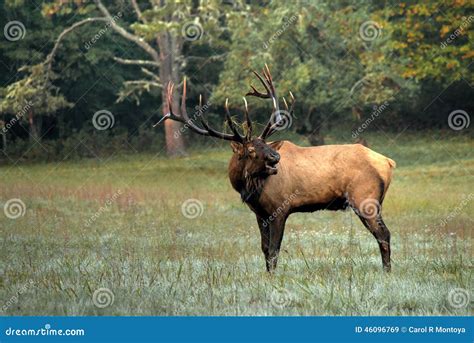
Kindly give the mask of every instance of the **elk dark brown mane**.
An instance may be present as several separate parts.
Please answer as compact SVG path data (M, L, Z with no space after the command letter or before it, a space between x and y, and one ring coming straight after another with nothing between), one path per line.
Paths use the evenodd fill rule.
M183 83L183 92L180 115L176 114L171 107L172 102L173 84L168 84L167 102L168 112L161 120L169 119L181 122L198 134L209 136L231 141L233 155L229 163L229 178L233 188L240 194L241 198L256 215L261 237L261 247L265 257L267 271L273 271L276 267L286 222L289 215L296 212L312 212L318 210L341 210L350 206L378 242L384 269L389 272L391 268L390 253L390 233L382 218L381 207L392 178L392 172L396 165L394 161L360 144L334 145L311 147L300 147L288 141L266 142L267 138L279 129L284 116L292 116L295 100L290 91L291 105L283 98L285 110L280 110L278 99L269 69L265 66L262 75L254 72L266 91L262 94L254 86L246 95L272 100L273 112L261 135L254 137L245 97L245 135L240 134L230 116L227 99L225 106L227 123L232 133L220 132L211 128L203 116L201 96L199 117L202 127L197 126L194 122L196 118L190 119L186 110L186 78Z

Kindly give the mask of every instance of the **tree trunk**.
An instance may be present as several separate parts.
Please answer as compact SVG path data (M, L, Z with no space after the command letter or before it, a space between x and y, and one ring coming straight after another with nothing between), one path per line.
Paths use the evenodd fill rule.
M2 135L2 151L4 151L5 153L7 146L7 127L6 129L7 122L5 117L2 118L5 120L0 120Z
M317 146L324 145L325 143L324 137L321 133L320 131L320 127L318 127L318 128L309 133L308 138L309 141L312 146Z
M170 81L177 85L180 83L179 74L179 67L176 62L178 54L180 54L180 46L177 41L177 38L172 35L168 32L162 32L157 38L160 51L160 79L163 86L162 91L163 114L166 114L166 105L167 97L166 95L168 82ZM183 129L183 125L177 121L167 120L164 122L165 128L166 147L168 156L181 156L186 155L184 140L182 133ZM179 94L176 85L173 92L173 100L171 105L175 113L180 113L179 102Z
M6 151L7 147L7 139L6 132L2 132L2 150L5 151Z
M296 131L298 134L305 135L308 139L311 145L316 146L323 145L325 144L324 137L321 132L323 121L322 119L315 110L312 106L308 111L305 119L300 127L297 127Z
M41 125L42 121L40 116L35 116L32 109L28 109L28 119L30 130L30 139L31 143L39 142L41 139Z

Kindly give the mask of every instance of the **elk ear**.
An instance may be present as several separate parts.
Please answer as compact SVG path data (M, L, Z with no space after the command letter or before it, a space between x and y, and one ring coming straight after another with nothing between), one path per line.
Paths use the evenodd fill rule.
M240 157L243 153L243 145L240 143L232 141L230 144L232 149L234 153L238 154Z
M284 142L285 141L278 141L274 142L271 142L267 144L272 148L277 151L280 149Z

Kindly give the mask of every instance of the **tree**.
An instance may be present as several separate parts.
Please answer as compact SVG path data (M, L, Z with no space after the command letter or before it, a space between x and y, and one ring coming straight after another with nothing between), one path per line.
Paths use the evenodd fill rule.
M59 109L70 106L70 104L59 92L58 88L53 86L50 81L54 79L55 75L51 73L47 76L45 72L44 65L41 63L36 65L27 67L20 68L20 71L24 71L28 74L23 78L7 86L2 92L0 99L0 112L16 113L14 117L8 124L5 120L4 129L7 129L18 121L28 120L30 129L30 137L34 142L41 141L41 121L42 115L52 115Z
M77 22L62 32L59 36L56 44L45 63L51 65L60 42L66 34L86 24L94 22L103 22L123 38L131 42L142 51L144 57L140 59L128 59L120 57L114 57L120 64L139 66L144 78L126 81L122 90L119 95L119 101L127 97L133 97L138 100L142 92L149 92L153 89L161 89L162 104L166 101L166 85L170 82L179 85L183 77L184 68L194 56L184 55L183 52L186 42L198 41L204 34L215 38L214 42L218 42L221 31L219 27L219 19L218 2L207 1L194 6L194 1L187 1L176 3L169 1L150 1L143 11L135 0L130 0L130 5L138 20L129 24L124 21L119 22L122 16L122 11L118 10L114 16L100 0L95 0L95 8L85 5L81 6L84 12L96 14L98 12L100 16L89 17ZM181 129L181 124L171 121L165 121L166 148L170 156L181 155L185 153L183 136L175 133ZM44 12L49 15L57 13L73 5L59 1L45 5ZM179 114L178 96L174 96L172 105Z
M333 11L334 25L331 29L336 32L345 43L348 51L355 56L364 68L363 77L353 86L356 108L363 108L364 104L372 106L386 101L390 102L389 111L383 115L389 125L402 125L404 129L410 126L434 127L446 122L445 116L460 102L467 107L472 106L472 102L468 101L471 88L468 84L473 82L474 76L472 72L473 46L473 32L471 28L474 17L466 15L474 9L472 2L464 1L442 1L433 0L420 3L408 1L392 1L385 3L349 3L338 11ZM442 92L447 98L428 111L428 108ZM452 109L444 115L446 107Z
M55 79L55 74L51 73L48 81L41 60L45 58L41 51L42 43L54 37L53 26L49 23L45 23L40 14L33 11L35 5L18 1L7 1L0 17L7 22L4 27L4 39L0 41L0 46L2 53L8 62L7 69L2 74L5 78L3 82L11 81L6 87L0 88L0 111L3 115L2 125L3 147L5 151L8 131L17 123L27 122L29 126L29 137L34 142L41 140L41 125L43 116L54 116L57 110L70 105L63 96L59 95L57 87L54 87L50 81ZM16 74L21 74L25 77L12 82L15 76L11 76L10 71ZM27 23L28 31L23 23ZM22 17L22 21L12 19L18 19ZM7 113L14 116L7 117ZM28 62L32 65L25 66ZM2 66L7 65L3 62Z
M296 97L298 119L293 122L294 128L298 133L306 135L311 143L316 145L324 143L321 131L324 126L350 119L352 110L360 106L383 101L392 95L389 86L381 85L369 90L368 83L379 75L373 71L373 65L361 63L358 59L361 52L364 47L358 35L345 38L347 34L341 35L341 30L347 30L350 21L357 29L356 18L364 17L368 10L367 5L358 5L358 11L345 2L326 3L321 0L304 4L281 4L273 2L267 6L250 6L246 14L236 13L230 17L231 46L215 97L221 99L227 94L239 94L238 89L248 89L248 73L242 73L242 65L249 69L260 69L264 62L270 65L282 97L292 90ZM365 85L365 99L360 98L360 84Z

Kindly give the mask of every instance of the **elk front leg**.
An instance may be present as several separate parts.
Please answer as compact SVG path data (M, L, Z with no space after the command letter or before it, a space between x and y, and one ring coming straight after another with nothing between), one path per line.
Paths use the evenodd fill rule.
M269 237L270 239L269 230L269 226L267 222L261 217L257 214L257 220L260 231L261 237L261 247L262 251L264 254L265 258L266 268L268 272L270 271L269 258L268 260L269 254Z
M268 223L269 229L269 245L267 261L267 270L272 273L276 268L280 249L285 227L286 218L282 217L274 218L274 219Z

